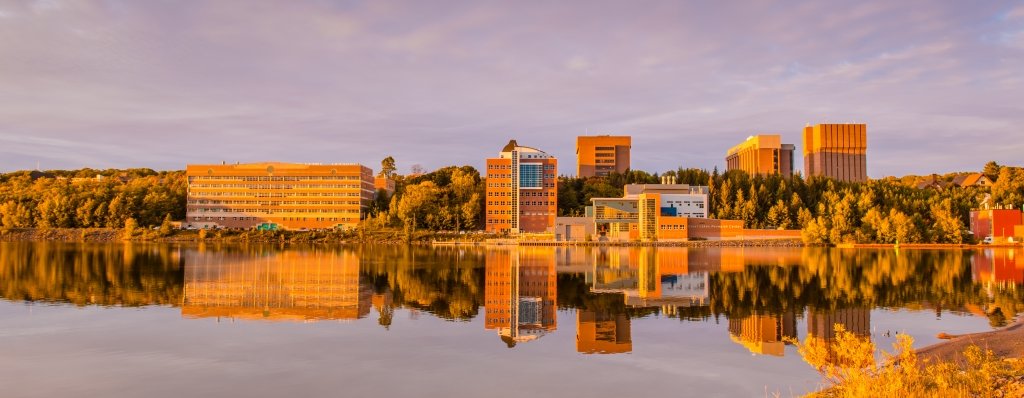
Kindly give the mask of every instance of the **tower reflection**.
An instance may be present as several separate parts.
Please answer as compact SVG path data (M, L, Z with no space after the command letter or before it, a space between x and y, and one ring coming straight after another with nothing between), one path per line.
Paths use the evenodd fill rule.
M510 348L520 343L537 339L557 328L556 308L557 292L557 283L555 254L553 248L496 248L487 252L485 259L485 330L496 330L501 338Z

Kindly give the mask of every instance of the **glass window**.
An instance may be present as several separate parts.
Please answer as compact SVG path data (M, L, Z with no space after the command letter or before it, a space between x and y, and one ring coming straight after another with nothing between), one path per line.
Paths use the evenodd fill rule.
M520 163L519 168L520 188L531 189L538 189L543 187L543 165L539 163Z

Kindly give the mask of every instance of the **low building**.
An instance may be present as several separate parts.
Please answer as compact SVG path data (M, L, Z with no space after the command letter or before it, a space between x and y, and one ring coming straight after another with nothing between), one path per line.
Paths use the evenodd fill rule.
M591 218L585 217L555 217L554 237L556 241L579 241L591 239L595 236L594 224Z
M726 156L727 170L742 170L751 175L762 174L779 174L785 177L792 176L794 160L795 145L789 144L782 144L780 135L763 135L749 136L744 142L735 146L728 151Z
M678 241L694 239L741 239L800 238L800 230L766 230L744 229L742 220L722 220L708 218L708 188L704 186L691 186L684 184L676 184L670 179L663 184L633 184L625 186L625 193L623 198L592 198L592 206L587 207L587 217L593 220L597 241Z
M356 164L327 164L256 163L252 164L186 165L188 188L185 228L287 229L291 230L336 228L341 227L347 228L356 226L372 200L375 193L372 169Z
M1013 209L985 209L983 210L972 210L970 213L970 225L971 231L975 238L979 240L989 237L996 239L1004 239L1014 237L1020 237L1015 229L1020 226L1024 225L1021 210Z

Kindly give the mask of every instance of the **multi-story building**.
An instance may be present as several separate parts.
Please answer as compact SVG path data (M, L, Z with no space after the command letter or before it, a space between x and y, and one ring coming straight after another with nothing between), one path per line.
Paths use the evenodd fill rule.
M795 146L791 144L781 144L781 135L756 135L749 137L742 143L735 146L728 151L726 159L727 170L742 170L752 175L759 174L780 174L786 178L792 175Z
M356 164L328 164L255 163L251 164L187 165L188 190L186 219L183 225L187 228L247 228L274 229L318 229L356 226L374 196L374 176L369 168Z
M803 142L805 177L815 177L820 176L848 182L867 182L866 161L867 141L866 124L818 124L813 126L808 125L804 130Z
M592 198L593 206L588 209L588 216L593 218L595 225L594 230L600 235L611 240L629 240L638 239L655 240L659 227L658 222L662 216L677 218L681 221L691 218L708 218L708 187L677 184L667 179L664 184L629 184L624 187L624 196L620 198Z
M597 135L599 136L578 136L576 145L577 163L577 177L607 176L612 172L623 173L630 168L631 136L624 136Z
M486 231L496 233L532 233L551 232L554 226L557 212L557 158L537 149L518 145L515 140L511 140L503 149L497 158L486 159L487 174L486 185Z

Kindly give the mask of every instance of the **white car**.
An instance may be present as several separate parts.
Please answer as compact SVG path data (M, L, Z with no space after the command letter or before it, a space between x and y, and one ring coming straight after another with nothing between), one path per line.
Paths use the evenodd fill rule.
M993 238L992 236L988 236L984 238L982 242L984 244L992 244L993 242Z

